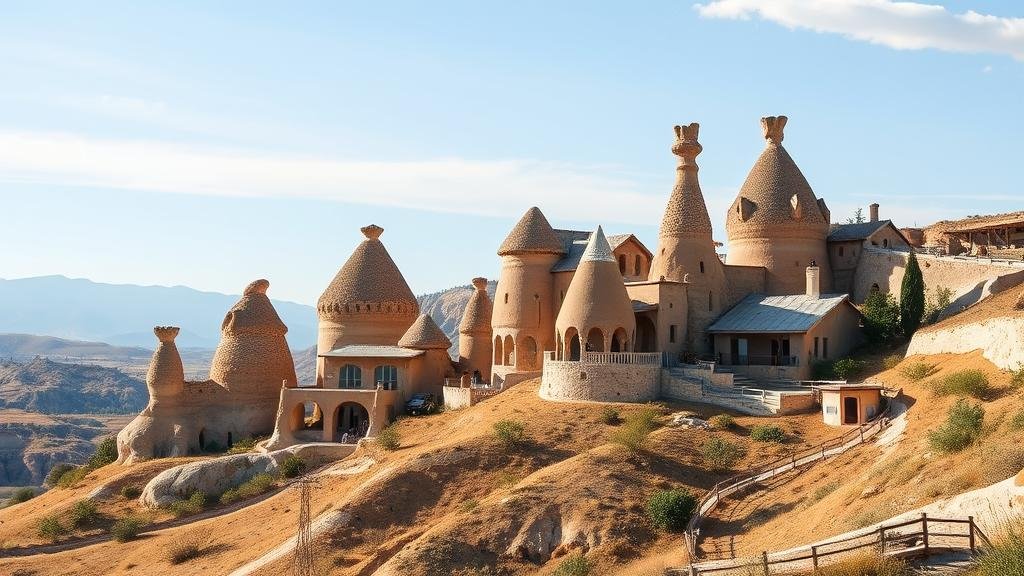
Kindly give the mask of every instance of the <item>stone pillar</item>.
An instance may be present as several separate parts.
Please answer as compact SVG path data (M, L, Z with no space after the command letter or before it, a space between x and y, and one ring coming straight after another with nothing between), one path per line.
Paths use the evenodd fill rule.
M806 295L813 298L820 298L820 270L814 261L812 261L810 266L806 267Z

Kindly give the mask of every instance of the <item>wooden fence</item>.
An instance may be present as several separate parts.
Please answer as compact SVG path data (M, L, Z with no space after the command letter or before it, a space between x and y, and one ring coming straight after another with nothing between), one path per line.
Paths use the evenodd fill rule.
M759 557L697 563L685 568L668 569L667 574L693 576L734 573L749 574L762 571L767 576L775 570L792 571L812 570L824 565L840 561L851 553L868 550L879 555L902 557L923 556L953 550L977 551L980 545L991 546L991 542L975 523L973 516L963 519L934 518L922 513L920 518L881 526L876 529L848 537L799 548L773 553L763 552Z

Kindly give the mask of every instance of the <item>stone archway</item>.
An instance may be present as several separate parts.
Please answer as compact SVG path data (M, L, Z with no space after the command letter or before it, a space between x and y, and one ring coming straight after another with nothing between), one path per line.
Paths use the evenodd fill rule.
M565 340L565 349L563 359L569 361L579 361L581 356L581 344L578 332L575 327L571 327L566 331Z
M630 350L628 339L628 336L624 328L621 327L616 329L611 340L611 352L629 352Z
M636 316L636 329L634 343L634 352L657 352L657 336L656 327L649 317L645 315Z
M522 370L529 370L534 369L537 364L537 344L535 339L530 336L525 336L520 342L518 349L518 358L515 364Z
M289 427L294 437L299 441L318 442L323 440L324 415L322 410L316 402L307 400L296 404L291 411L289 421Z
M357 402L342 402L335 410L335 418L336 426L334 437L334 442L354 443L360 438L365 437L370 427L370 416L366 407Z
M594 327L587 333L586 346L587 351L596 352L606 352L605 341L605 336L603 331L599 327Z

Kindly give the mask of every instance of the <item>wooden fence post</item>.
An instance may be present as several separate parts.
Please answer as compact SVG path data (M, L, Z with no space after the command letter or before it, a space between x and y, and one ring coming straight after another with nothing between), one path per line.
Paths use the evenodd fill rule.
M812 560L812 565L815 570L818 568L817 546L811 546Z
M928 553L929 545L928 521L927 517L927 513L922 513L922 522L923 530L922 528L924 549L926 554Z
M769 566L768 555L767 551L763 551L762 555L762 559L764 572L764 576L770 576Z
M973 516L968 516L969 524L969 546L971 551L975 552L976 548L975 533L975 525Z
M880 549L880 554L884 556L885 552L886 543L885 530L885 526L879 526L879 536L881 551Z

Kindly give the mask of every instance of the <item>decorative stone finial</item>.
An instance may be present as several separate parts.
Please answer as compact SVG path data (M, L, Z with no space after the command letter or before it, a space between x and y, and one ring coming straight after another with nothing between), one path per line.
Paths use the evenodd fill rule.
M472 284L476 289L481 291L486 290L487 286L487 279L483 277L477 277L472 279Z
M784 128L788 119L786 116L770 116L761 118L761 122L764 138L774 144L778 145L783 141L784 135Z
M258 294L266 294L269 287L269 281L265 279L258 279L247 285L243 292L243 295L248 296Z
M180 330L180 327L170 326L157 326L153 329L155 334L160 342L173 342Z
M702 152L702 147L698 141L699 123L692 123L688 125L680 125L674 126L674 130L676 138L671 149L674 154L680 157L680 167L697 167L695 160L696 156Z
M360 230L364 235L368 239L375 240L380 237L384 230L383 228L373 224L360 228Z

